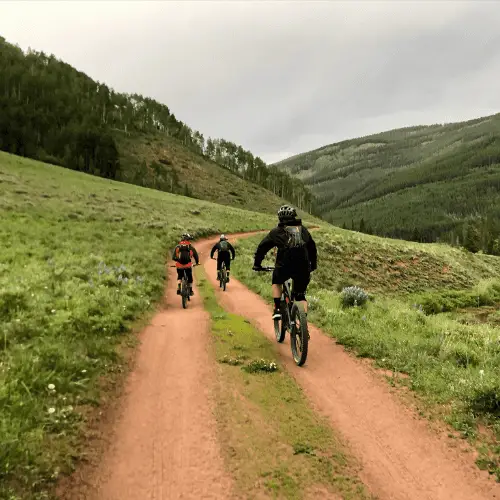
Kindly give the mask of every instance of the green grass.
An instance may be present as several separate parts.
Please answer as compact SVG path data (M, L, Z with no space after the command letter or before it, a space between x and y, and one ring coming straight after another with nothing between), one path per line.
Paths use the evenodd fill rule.
M408 378L397 378L416 392L434 414L438 413L465 437L474 441L478 447L485 446L481 459L500 480L500 450L497 445L500 437L500 328L492 322L475 323L458 321L452 313L427 315L419 307L417 297L425 304L446 304L446 310L470 305L469 299L480 297L480 304L498 300L500 259L474 256L444 246L408 244L364 236L358 237L345 232L322 229L312 233L319 247L319 270L315 272L309 290L310 320L358 356L372 358L381 369L408 374ZM251 271L254 250L260 235L237 243L238 258L234 263L234 275L271 302L269 279ZM370 291L373 299L361 308L342 308L339 293L342 286L355 284ZM413 260L412 269L401 267L397 276L387 270L406 257L408 263ZM447 273L431 272L449 262ZM333 241L343 252L331 250ZM481 281L488 274L496 279ZM486 433L478 432L482 426ZM475 290L467 289L475 284ZM423 291L433 289L433 293Z
M247 321L238 315L226 313L218 304L213 289L206 279L203 271L197 271L200 289L206 308L211 313L215 355L220 364L217 397L217 417L222 445L227 467L234 479L237 492L245 498L257 498L263 493L273 498L301 499L317 490L340 493L344 499L360 499L369 497L362 484L356 476L357 470L326 421L312 411L303 394L293 379L280 364L273 344Z
M333 144L283 160L276 165L301 178L317 197L319 211L325 218L340 226L345 222L350 229L352 219L358 229L361 218L379 234L410 238L415 234L434 238L452 231L461 238L461 228L465 218L488 214L495 220L500 216L500 143L498 136L500 129L500 114L490 116L460 123L415 127L394 130Z
M70 471L78 457L87 414L101 399L101 382L122 370L124 361L119 346L132 337L128 334L137 319L150 312L164 291L165 263L183 229L200 236L216 233L266 228L272 225L273 217L168 194L127 184L110 181L6 154L0 153L0 369L0 498L46 498L56 476Z

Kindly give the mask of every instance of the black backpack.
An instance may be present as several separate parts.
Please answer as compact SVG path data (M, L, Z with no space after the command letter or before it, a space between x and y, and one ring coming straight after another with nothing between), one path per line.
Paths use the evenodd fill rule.
M178 255L178 262L183 265L187 264L191 262L191 248L189 244L179 244L178 247L179 248Z
M225 252L229 251L229 243L225 240L221 240L219 244L219 252Z
M305 250L306 243L303 237L302 230L302 226L285 226L285 228L287 239L285 246L288 250Z

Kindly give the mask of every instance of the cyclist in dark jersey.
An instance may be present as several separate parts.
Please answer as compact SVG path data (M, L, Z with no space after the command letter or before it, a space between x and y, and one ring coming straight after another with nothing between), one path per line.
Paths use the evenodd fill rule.
M224 234L221 234L220 239L218 243L214 245L211 251L210 257L213 258L215 252L218 251L217 260L217 278L219 281L220 277L219 272L220 272L223 261L226 267L227 273L227 282L229 282L231 255L232 253L232 261L235 257L235 250Z
M302 220L298 219L295 208L285 204L278 211L279 224L268 233L261 242L255 252L253 269L257 271L261 269L261 265L265 256L272 248L277 247L276 263L272 278L272 288L274 303L273 319L281 319L280 304L283 283L292 277L294 283L295 301L303 303L304 309L307 314L307 302L305 296L310 279L310 275L317 267L317 250L316 245L309 231L302 224Z

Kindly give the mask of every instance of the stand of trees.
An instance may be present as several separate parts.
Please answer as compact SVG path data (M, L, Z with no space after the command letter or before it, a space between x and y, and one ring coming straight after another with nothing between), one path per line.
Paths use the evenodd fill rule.
M433 227L406 229L397 229L386 231L380 228L373 229L371 225L366 223L363 217L358 221L352 220L350 225L344 222L341 228L361 232L367 234L375 234L379 236L396 239L426 243L439 242L446 243L452 246L463 247L473 253L481 252L492 255L500 256L500 221L496 218L488 216L484 217L469 218L462 223L444 225L444 224L437 225Z
M25 54L18 46L10 44L0 37L0 149L5 151L113 179L117 178L120 168L119 153L113 134L114 130L144 133L159 132L179 140L185 147L217 163L238 175L267 189L297 205L300 209L312 212L314 204L313 196L301 181L274 167L268 167L262 159L232 142L221 139L205 138L203 134L194 130L175 117L168 107L154 100L135 94L121 94L50 55L29 49Z

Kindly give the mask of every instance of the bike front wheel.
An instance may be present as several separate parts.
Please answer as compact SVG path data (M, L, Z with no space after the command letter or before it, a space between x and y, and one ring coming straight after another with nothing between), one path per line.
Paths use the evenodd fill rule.
M298 366L302 366L306 362L308 351L308 345L309 337L307 317L302 304L294 303L292 308L291 317L291 327L290 331L291 349L294 360Z

